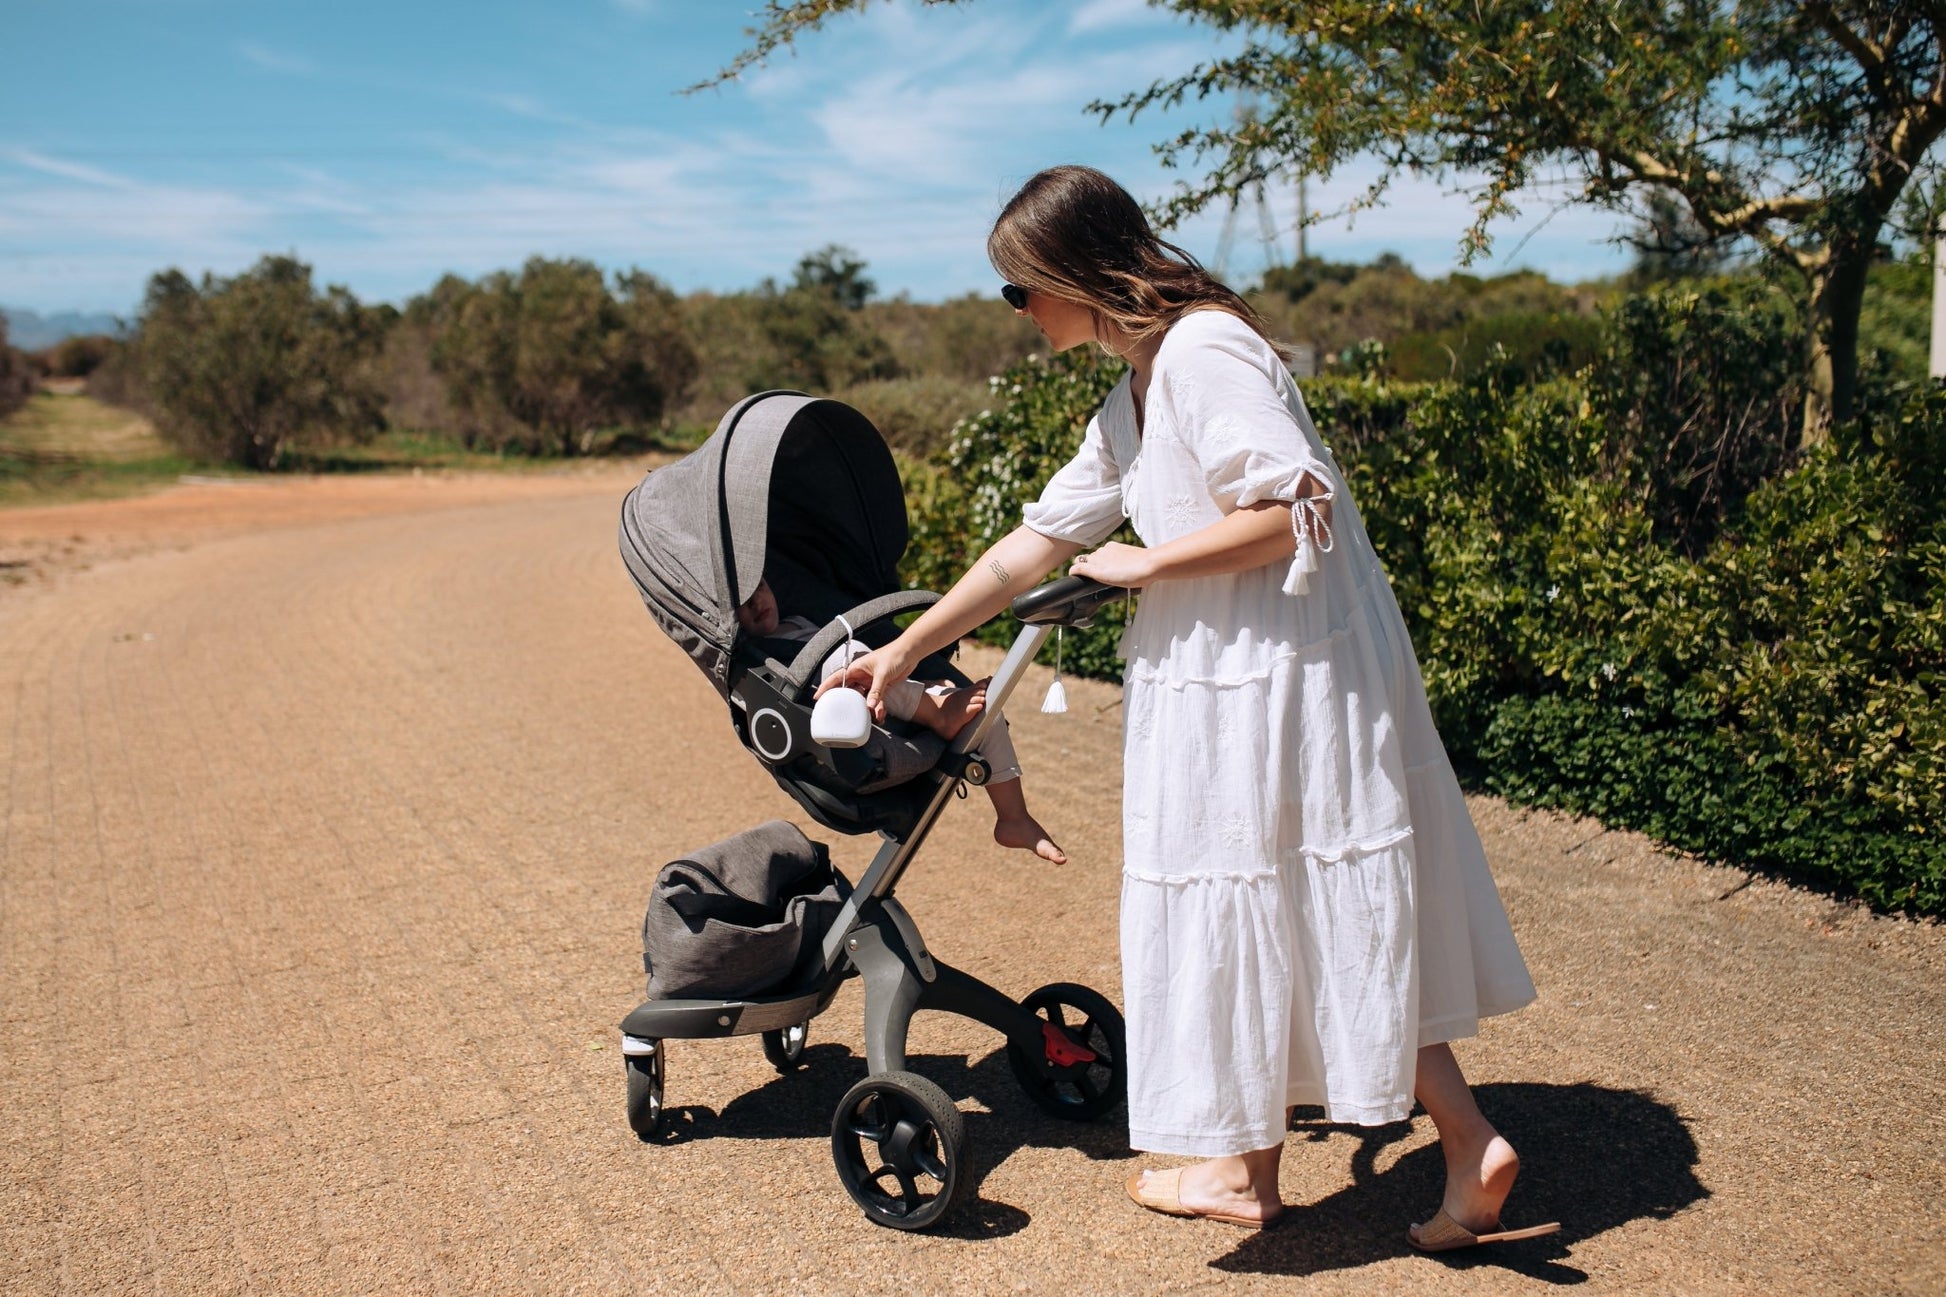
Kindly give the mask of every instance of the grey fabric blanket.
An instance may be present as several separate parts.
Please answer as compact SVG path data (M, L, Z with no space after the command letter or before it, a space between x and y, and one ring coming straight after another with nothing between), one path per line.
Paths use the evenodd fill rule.
M730 998L791 989L815 972L824 935L849 893L849 885L830 865L827 848L788 823L774 819L665 865L657 876L643 926L643 950L650 998Z

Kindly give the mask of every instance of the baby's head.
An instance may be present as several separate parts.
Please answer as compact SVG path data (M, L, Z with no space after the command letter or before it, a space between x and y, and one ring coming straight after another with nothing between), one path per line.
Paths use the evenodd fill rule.
M780 624L779 610L774 594L766 581L760 580L756 590L737 610L737 622L746 634L761 637L774 635Z

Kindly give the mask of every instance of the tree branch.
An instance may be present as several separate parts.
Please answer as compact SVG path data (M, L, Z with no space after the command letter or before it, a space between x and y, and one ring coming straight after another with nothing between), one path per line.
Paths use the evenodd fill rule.
M1804 5L1805 13L1832 35L1836 42L1849 53L1874 83L1883 84L1885 76L1885 51L1847 26L1824 0L1811 0Z

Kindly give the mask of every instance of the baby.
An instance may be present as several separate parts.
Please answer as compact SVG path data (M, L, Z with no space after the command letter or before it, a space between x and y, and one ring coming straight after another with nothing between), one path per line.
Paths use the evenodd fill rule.
M1002 724L985 736L978 750L992 770L986 789L996 815L994 838L1002 846L1033 851L1039 858L1061 865L1068 858L1027 810L1021 783L1021 772L1011 741ZM884 702L890 715L921 725L947 741L954 739L985 707L986 681L963 687L906 680L885 693ZM821 628L802 616L783 617L768 582L761 580L755 592L737 610L738 625L749 635L808 642ZM820 675L834 674L849 662L846 647L841 645L823 666ZM855 641L850 647L854 656L868 651Z

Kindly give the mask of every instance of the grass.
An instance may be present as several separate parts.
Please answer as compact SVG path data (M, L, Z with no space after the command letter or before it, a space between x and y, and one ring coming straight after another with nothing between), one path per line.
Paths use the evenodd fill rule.
M42 391L12 416L0 422L0 506L53 504L140 494L172 483L185 473L205 470L161 441L145 418L82 395Z
M245 470L194 460L166 445L145 418L78 393L43 390L12 416L0 421L0 507L53 504L130 496L170 486L184 475L251 476ZM418 430L387 430L365 444L314 448L287 456L287 471L318 473L379 473L423 470L516 472L554 470L569 462L560 458L469 449L454 437ZM671 435L650 438L619 432L596 438L595 455L617 456L693 448L708 429L683 429Z

